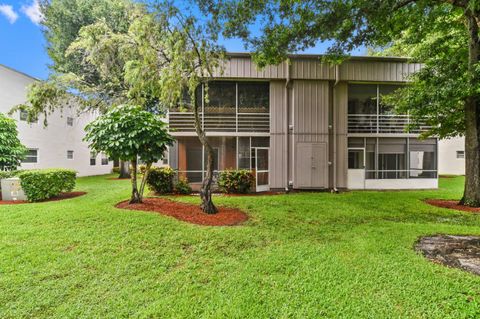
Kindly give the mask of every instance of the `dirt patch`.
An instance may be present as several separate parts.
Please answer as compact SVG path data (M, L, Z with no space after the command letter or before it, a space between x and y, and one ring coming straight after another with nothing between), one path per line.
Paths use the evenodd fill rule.
M480 213L480 207L472 207L459 204L459 200L452 200L430 199L425 199L424 202L433 206L444 208L452 209L469 212L474 213Z
M204 214L198 205L176 202L171 200L160 198L146 198L142 204L129 204L128 201L119 202L115 207L123 209L156 212L166 216L170 216L183 221L198 225L219 226L231 226L239 224L248 220L248 216L243 212L238 209L221 207L218 207L219 212L216 214Z
M49 199L41 201L34 203L44 202L48 202L57 201L78 197L86 194L86 192L69 192L67 193L62 193L55 197L53 197ZM19 200L15 201L7 201L1 200L1 196L0 199L0 205L4 205L23 204L32 204L31 202Z
M480 236L465 236L443 235L438 235L436 236L424 237L419 240L415 247L415 249L423 254L428 259L434 262L448 266L457 268L468 271L477 275L480 275Z

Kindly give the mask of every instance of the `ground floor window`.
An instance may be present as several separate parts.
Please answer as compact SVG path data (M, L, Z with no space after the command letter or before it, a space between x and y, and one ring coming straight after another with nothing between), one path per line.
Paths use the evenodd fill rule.
M213 161L214 177L220 171L228 169L242 169L255 170L256 165L263 165L262 169L267 166L265 170L268 170L268 158L266 164L261 151L260 152L261 159L257 159L258 149L269 147L269 137L240 137L224 136L222 137L209 137L209 141L213 149L214 156ZM190 183L201 183L205 175L207 162L207 153L197 137L178 137L174 145L169 148L168 159L170 166L178 171L180 177L186 177ZM268 177L268 173L263 175Z
M91 166L95 166L96 165L96 161L97 153L92 151L91 153L90 151L90 164Z
M361 159L365 151L365 179L394 179L417 178L437 178L437 143L436 139L429 139L421 140L414 138L389 138L351 137L348 141L349 152L348 153L348 161L349 169L360 169L362 164Z
M38 161L38 149L28 149L25 157L22 161L22 163L37 163Z

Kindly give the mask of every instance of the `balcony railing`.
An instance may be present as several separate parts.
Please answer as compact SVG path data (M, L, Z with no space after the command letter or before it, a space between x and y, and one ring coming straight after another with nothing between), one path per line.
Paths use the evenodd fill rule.
M249 132L268 133L270 121L269 113L204 113L206 114L200 113L200 118L202 123L202 127L208 132ZM191 112L169 112L169 125L172 130L176 132L195 132L194 119L194 114Z
M366 114L348 114L348 132L351 133L406 133L418 134L432 127L425 125L421 125L417 128L407 130L410 123L410 119L409 115L388 115Z

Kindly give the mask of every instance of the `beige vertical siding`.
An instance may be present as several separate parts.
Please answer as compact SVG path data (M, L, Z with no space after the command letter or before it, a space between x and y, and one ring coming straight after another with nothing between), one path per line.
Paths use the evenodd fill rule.
M407 63L406 60L397 58L380 58L364 57L362 58L353 58L340 65L340 79L343 81L362 81L385 82L399 82L406 81L410 75L417 71L421 68L421 64ZM282 63L272 66L268 66L262 69L258 68L248 55L234 54L228 58L223 67L223 72L218 71L214 72L214 76L221 78L229 78L236 79L240 78L249 79L286 79L288 75L287 69L288 69L287 63ZM329 64L322 63L319 56L290 56L290 79L331 80L335 80L335 67Z
M410 64L405 62L391 61L345 61L340 67L340 79L343 81L361 81L384 82L400 82L407 81L409 76L420 69L420 64Z
M326 81L318 81L296 80L293 83L293 119L294 127L293 150L295 155L294 160L294 176L293 181L296 188L310 187L314 188L327 187L328 179L328 166L325 160L328 154L328 117L329 95L329 83ZM307 163L305 157L308 152L315 154L319 150L325 150L322 156ZM308 178L314 176L314 181L300 180L302 177ZM300 156L298 150L298 146L300 146ZM311 167L316 167L313 171Z
M336 176L337 188L347 188L348 159L347 141L348 123L347 115L348 111L348 84L343 82L334 87L334 111L335 119L336 149Z
M270 84L270 146L270 188L284 188L288 185L287 178L287 155L286 144L287 134L285 122L287 116L286 91L286 81L271 81Z

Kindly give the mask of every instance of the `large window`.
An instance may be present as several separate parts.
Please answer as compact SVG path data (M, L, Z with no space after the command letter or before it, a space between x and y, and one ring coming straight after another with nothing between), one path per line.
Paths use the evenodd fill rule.
M37 163L38 161L38 149L28 149L25 157L22 161L22 163Z
M236 83L227 81L209 82L208 90L204 89L206 98L205 109L205 113L235 113L236 107Z
M269 109L269 82L238 82L238 112L241 113L262 113L260 112L268 113Z
M415 138L349 138L349 158L349 169L357 168L361 168L360 152L354 149L365 149L365 167L367 179L394 179L417 178L436 178L437 174L436 143L436 139L419 140Z

